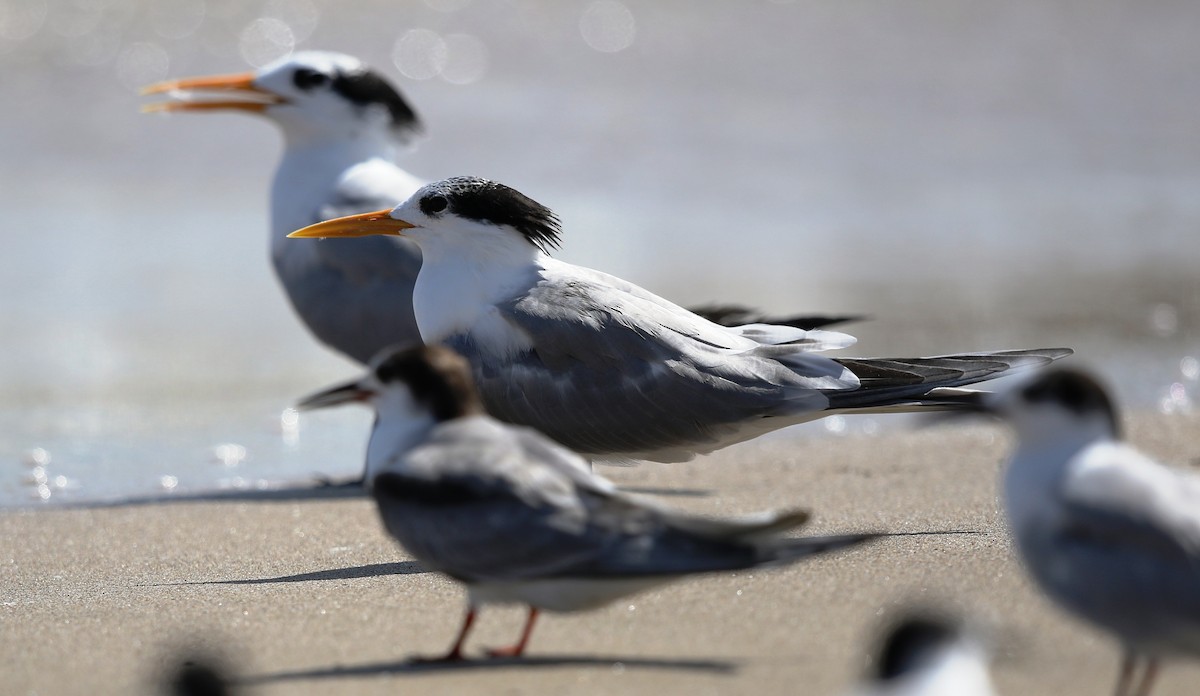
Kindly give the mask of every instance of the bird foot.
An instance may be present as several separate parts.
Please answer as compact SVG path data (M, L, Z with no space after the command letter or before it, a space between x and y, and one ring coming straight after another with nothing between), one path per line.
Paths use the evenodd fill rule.
M523 653L524 645L514 645L506 647L487 649L486 654L489 658L496 659L513 658L520 657Z

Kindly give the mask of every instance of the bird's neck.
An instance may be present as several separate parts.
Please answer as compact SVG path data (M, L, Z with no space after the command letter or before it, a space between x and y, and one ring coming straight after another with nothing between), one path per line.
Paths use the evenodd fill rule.
M366 461L365 480L369 488L375 476L385 471L403 472L405 464L405 454L426 440L437 424L433 416L427 409L417 407L409 401L405 404L384 407L377 417L369 440Z
M523 348L522 342L510 326L497 315L496 305L524 293L537 283L548 259L543 253L526 244L526 248L500 247L484 250L475 247L471 253L455 253L422 246L423 262L414 287L413 302L414 314L424 343L437 343L457 334L471 334L476 341L498 352Z
M331 200L343 175L352 167L376 159L394 163L396 146L384 138L361 137L341 140L313 140L294 142L288 138L282 158L276 170L271 190L273 243L278 243L291 232L318 220L318 210Z
M1040 438L1036 433L1021 433L1004 475L1004 496L1006 512L1011 528L1019 537L1021 530L1031 525L1043 526L1054 522L1046 516L1052 516L1057 509L1063 486L1071 468L1085 450L1100 443L1114 441L1107 433L1084 429Z

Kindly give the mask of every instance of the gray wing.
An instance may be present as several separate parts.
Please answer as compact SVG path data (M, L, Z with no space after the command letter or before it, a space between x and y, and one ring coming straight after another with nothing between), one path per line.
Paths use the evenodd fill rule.
M422 261L417 245L397 237L374 236L358 239L290 240L288 245L310 244L315 251L315 263L289 263L287 259L276 259L276 268L298 313L319 340L365 364L384 347L419 342L420 336L412 308L412 290ZM335 217L393 207L408 197L416 180L399 168L374 160L353 168L343 177L331 199L314 210L312 223Z
M1085 466L1065 481L1062 514L1056 527L1036 538L1026 538L1023 544L1040 557L1030 564L1051 593L1070 608L1136 642L1151 641L1200 650L1200 479L1161 467L1128 448L1119 447L1092 452L1092 463L1115 452L1128 466Z
M585 471L579 461L562 465L560 448L535 433L509 428L471 433L467 425L442 430L436 438L408 453L401 473L389 472L377 476L372 487L386 527L414 556L434 568L465 581L495 581L558 577L602 578L670 576L786 561L856 543L870 535L803 540L789 539L771 543L755 541L754 536L769 535L804 522L808 514L773 516L755 521L725 523L681 517L615 491L608 482ZM548 461L540 457L547 450L557 453Z
M520 353L497 355L462 334L444 342L470 359L478 386L491 415L510 422L532 425L572 450L598 455L656 451L681 446L702 450L707 442L713 446L745 421L824 409L828 402L819 389L842 389L858 385L851 374L835 362L811 352L853 341L842 334L759 325L731 328L717 326L670 304L581 277L562 282L543 282L523 297L497 306L501 316L530 339L530 347Z

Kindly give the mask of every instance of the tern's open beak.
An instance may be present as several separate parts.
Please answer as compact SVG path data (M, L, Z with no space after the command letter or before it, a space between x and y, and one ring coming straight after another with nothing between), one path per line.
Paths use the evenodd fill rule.
M358 237L376 235L402 235L401 230L414 228L416 225L390 217L391 209L337 218L315 224L290 233L287 237L296 238Z
M335 386L325 390L309 395L296 404L297 410L310 410L335 406L349 403L366 401L374 394L356 381Z
M284 98L274 93L255 86L253 73L234 74L163 81L143 88L140 93L144 95L171 93L179 101L163 102L144 105L142 111L148 113L154 112L220 110L233 109L260 113L268 106L287 102ZM194 99L192 94L183 94L192 91L212 91L239 98L211 99Z

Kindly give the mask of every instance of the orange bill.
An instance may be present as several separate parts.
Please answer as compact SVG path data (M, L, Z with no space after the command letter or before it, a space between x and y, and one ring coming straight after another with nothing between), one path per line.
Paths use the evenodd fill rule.
M233 74L162 81L143 88L140 93L144 95L171 93L178 100L144 105L142 112L192 111L236 109L261 113L269 105L283 103L287 101L278 95L255 86L253 73ZM191 92L206 92L217 92L224 96L235 96L240 98L195 99Z
M295 231L287 236L291 238L312 238L359 237L377 235L402 235L401 230L410 229L417 226L407 222L390 217L391 208L378 211L348 216L325 221Z

